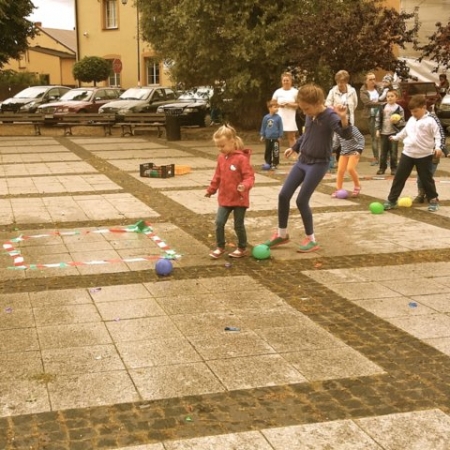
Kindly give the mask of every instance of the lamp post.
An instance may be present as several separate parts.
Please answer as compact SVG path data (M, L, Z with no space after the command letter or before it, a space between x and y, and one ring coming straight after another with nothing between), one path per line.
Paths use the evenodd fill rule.
M141 81L140 76L141 78L140 67L140 33L139 12L139 1L137 0L135 1L136 7L136 30L137 52L137 76L138 86L141 86ZM127 5L128 1L129 0L121 0L122 5Z

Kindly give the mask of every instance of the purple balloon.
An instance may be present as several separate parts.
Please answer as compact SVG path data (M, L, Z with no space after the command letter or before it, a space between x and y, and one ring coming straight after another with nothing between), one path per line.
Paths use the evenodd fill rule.
M160 276L168 276L172 272L173 268L172 262L168 259L162 258L157 261L155 265L155 269L156 273Z
M336 192L336 197L340 199L344 199L348 197L348 191L344 189L341 189Z

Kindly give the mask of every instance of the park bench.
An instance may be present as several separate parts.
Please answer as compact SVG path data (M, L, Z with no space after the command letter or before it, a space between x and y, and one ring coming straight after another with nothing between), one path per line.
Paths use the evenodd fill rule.
M136 129L143 130L157 130L157 137L161 137L165 128L166 122L166 118L164 114L152 113L133 113L122 116L117 123L122 129L121 136L130 136L134 135Z
M0 113L0 120L3 124L8 125L12 125L19 124L26 125L31 124L34 128L35 135L41 135L41 126L44 125L44 115L35 113Z
M112 135L112 128L116 122L116 117L115 113L68 113L57 117L57 122L54 122L55 126L64 128L64 135L72 135L72 128L78 126L98 126L103 128L105 136Z

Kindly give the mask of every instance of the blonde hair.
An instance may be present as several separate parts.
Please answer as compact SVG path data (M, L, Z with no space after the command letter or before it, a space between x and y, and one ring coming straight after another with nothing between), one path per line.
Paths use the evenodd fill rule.
M283 74L282 72L281 79L281 80L286 77L290 79L292 81L293 81L293 77L291 73L289 72L284 72Z
M298 92L297 101L301 101L311 105L323 104L325 100L324 90L319 86L313 83L302 85Z
M228 140L234 140L235 142L235 146L237 150L243 150L244 148L244 144L242 139L237 135L236 131L232 126L225 124L218 128L214 134L213 135L213 140L215 141L223 137L224 137Z
M277 100L270 100L266 102L267 106L267 108L269 108L273 106L278 106L278 104Z
M339 70L335 75L335 82L344 81L347 83L349 81L350 77L349 73L345 70Z

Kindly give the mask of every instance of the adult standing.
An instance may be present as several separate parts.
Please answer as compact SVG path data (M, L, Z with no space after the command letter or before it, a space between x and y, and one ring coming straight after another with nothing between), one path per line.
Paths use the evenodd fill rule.
M335 75L335 79L336 85L330 89L330 90L325 101L326 106L332 106L343 105L347 107L347 111L349 116L349 120L352 125L355 125L355 113L358 103L358 96L355 88L348 84L350 77L349 73L345 70L340 70Z
M439 92L442 98L446 95L448 90L449 90L450 84L447 78L447 75L445 74L439 74L439 84L438 89L439 87Z
M283 125L283 130L288 140L289 147L293 146L296 140L296 134L298 130L296 122L296 112L298 108L297 100L298 90L292 86L293 82L292 73L286 72L282 74L281 79L282 87L276 90L271 99L276 100L279 108L278 113L281 116Z
M371 138L371 143L373 156L373 160L370 166L377 166L379 163L379 141L376 135L376 126L375 128L376 115L379 107L383 104L380 100L383 90L382 88L377 86L375 73L371 72L366 74L365 82L360 90L360 98L364 106L363 116L369 120L369 130Z

